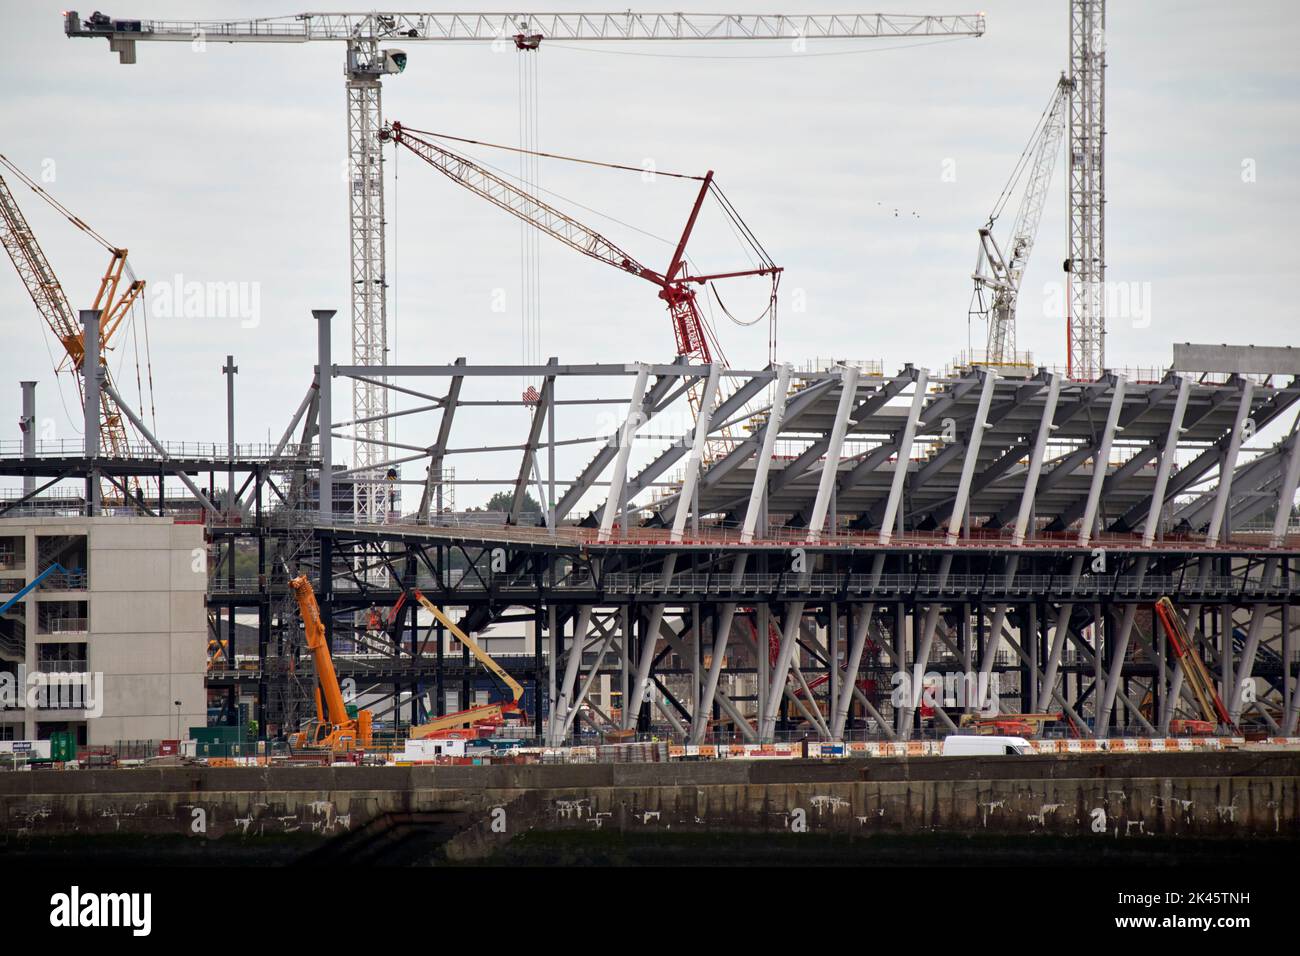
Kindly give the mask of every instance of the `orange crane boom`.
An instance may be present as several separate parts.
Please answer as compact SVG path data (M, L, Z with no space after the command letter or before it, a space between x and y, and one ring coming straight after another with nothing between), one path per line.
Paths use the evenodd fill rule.
M1186 680L1201 709L1203 721L1220 724L1231 729L1233 724L1203 662L1193 646L1181 616L1166 595L1155 603L1155 612L1164 627L1177 661L1182 664Z
M294 742L299 745L323 746L337 752L369 747L372 740L372 714L367 710L359 710L355 719L349 716L333 664L313 587L304 574L289 581L289 586L296 596L305 631L308 648L312 653L315 664L317 686L315 694L317 713L316 725L310 730L293 735Z
M4 246L38 311L63 348L64 358L55 371L71 370L77 385L79 396L84 396L84 330L61 285L5 179L0 175L0 245ZM0 163L74 225L109 251L110 259L91 308L100 311L100 362L105 379L111 381L104 355L124 319L144 291L144 280L131 279L119 296L119 291L127 264L127 250L114 247L0 153ZM105 390L101 394L100 434L103 451L115 455L125 455L128 443L125 422L110 395Z

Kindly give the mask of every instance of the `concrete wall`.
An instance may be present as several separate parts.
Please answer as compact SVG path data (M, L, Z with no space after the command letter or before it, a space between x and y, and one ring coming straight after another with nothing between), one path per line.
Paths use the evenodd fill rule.
M87 669L102 676L103 716L86 720L87 742L92 745L128 739L162 739L176 736L177 728L206 724L206 692L203 685L207 644L205 607L206 556L201 525L176 524L169 518L103 517L0 520L0 533L25 535L27 543L26 580L38 573L36 539L48 535L86 536L88 589L53 592L38 589L27 596L27 670L36 671L37 644L63 640L87 644ZM43 636L36 633L37 603L47 600L86 600L89 628L85 631ZM38 723L78 719L83 715L29 709L21 715L5 714L6 724L21 719L23 737L36 737Z
M955 831L1141 840L1149 836L1253 838L1300 838L1300 754L1231 753L1054 757L886 759L828 762L746 762L429 768L188 768L0 774L0 807L5 831L15 838L95 833L189 834L200 816L205 838L299 835L326 837L354 831L394 816L439 815L459 821L447 852L467 858L484 854L529 829L558 830L612 827L645 831L821 832L861 838L875 834ZM491 825L498 807L505 810L506 831L498 833Z

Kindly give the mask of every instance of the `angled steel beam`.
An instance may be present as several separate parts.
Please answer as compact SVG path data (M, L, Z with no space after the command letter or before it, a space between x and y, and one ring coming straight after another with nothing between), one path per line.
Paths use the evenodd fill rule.
M1123 375L1115 375L1113 381L1113 391L1109 410L1100 441L1096 446L1093 458L1093 471L1078 537L1078 542L1081 547L1086 547L1090 542L1096 520L1102 486L1106 476L1110 452L1123 406L1126 380Z
M1059 393L1057 407L1048 436L1091 408L1093 395L1104 392L1109 386L1106 380L1092 383L1070 383L1073 390L1079 392L1079 397L1062 408L1059 403ZM1058 464L1044 476L1041 471L1035 483L1038 491L1048 490L1063 479L1092 453L1086 446L1056 460ZM1008 450L994 467L1005 469L1014 464L1031 446L1031 442L1024 442ZM1001 528L1017 514L1018 506L1010 503L989 519L988 527ZM1067 468L1067 473L1056 474L1063 465ZM1036 440L1043 435L1041 431L1036 436Z
M684 434L627 482L628 497L633 498L648 487L684 455L691 447L692 431ZM741 410L750 399L768 385L769 378L752 378L745 380L738 389L717 405L712 417L714 422L725 423L732 415Z
M896 732L904 739L910 739L912 715L919 705L923 689L925 670L928 663L942 607L940 601L927 605L913 667L912 680L907 704L897 710ZM953 554L949 552L942 555L937 574L940 590L944 587L952 566ZM981 396L981 406L987 414L987 404ZM992 392L992 386L988 385L988 393ZM990 377L986 382L993 378L992 373L988 373ZM977 414L977 422L982 416Z
M1023 544L1031 516L1048 440L1055 425L1055 414L1060 392L1061 378L1059 374L1051 373L1048 382L1048 391L1039 425L1035 437L1011 540L1013 545L1018 546ZM994 634L1000 634L999 630L995 627Z
M1000 423L1014 412L1022 408L1027 401L1043 389L1044 382L1039 379L1018 388L1010 400L991 406L985 418L987 429ZM1020 458L1019 444L1015 444L987 466L981 468L971 481L968 499L993 483ZM966 453L968 445L965 439L951 443L918 473L914 483L917 488L921 488L932 478L943 470L953 458ZM951 508L956 503L955 497L947 502L936 506L930 512L938 526L951 518L952 511L943 508Z
M1180 376L1177 396L1165 440L1161 448L1158 468L1149 511L1144 525L1142 541L1144 547L1151 547L1159 527L1160 517L1164 508L1165 494L1172 468L1175 462L1190 392L1190 380Z
M549 742L551 746L557 746L563 741L563 736L571 722L568 718L568 713L573 704L573 696L584 647L592 616L592 606L582 606L579 610L576 620L565 671L558 700L552 712L549 730Z
M907 476L916 430L925 401L928 372L927 368L919 368L916 373L913 398L898 446L896 465L880 526L879 544L888 545L892 537L895 520L898 513ZM848 477L848 482L855 482L856 468Z
M676 542L682 541L686 520L694 508L694 499L708 437L710 433L713 410L719 383L719 369L716 364L710 366L707 378L699 400L699 408L691 450L686 466L680 496L680 501L673 520L671 539Z
M758 431L740 444L706 472L701 482L704 487L711 487L757 452L773 425L769 419ZM832 389L837 381L827 378L807 387L788 398L784 416L784 425L792 425ZM778 369L773 377L780 374Z
M529 474L535 464L535 455L540 442L541 430L547 419L552 400L555 380L555 376L548 376L544 381L533 415L515 483L510 511L507 520L507 524L517 525L526 496Z
M1023 434L1017 441L1009 445L1002 455L981 469L974 479L971 488L971 495L975 496L998 480L1016 465L1032 445L1032 438ZM990 413L989 422L999 423L1013 411L1023 406L1049 386L1050 373L1041 372L1038 376L1018 388L1012 401L1000 406L994 406Z
M1255 659L1259 649L1265 617L1266 605L1256 603L1251 610L1251 619L1242 651L1239 670L1229 689L1227 708L1230 721L1234 726L1239 722L1242 712L1245 686L1253 680ZM1270 580L1276 572L1278 561L1274 556L1266 559L1264 570L1264 580ZM1231 648L1233 644L1233 636L1230 632L1225 647ZM1284 661L1284 676L1289 663Z
M849 414L848 434L859 430L859 426L866 423L870 417L883 408L913 381L913 373L908 369L875 390ZM804 474L825 454L831 443L831 434L827 433L816 440L795 459L783 468L772 480L772 491L779 491Z
M817 492L808 526L807 541L814 542L820 540L830 502L830 498L835 485L845 433L849 425L849 414L856 397L856 388L859 372L857 366L845 366L841 386L841 393Z
M998 376L992 370L984 370L984 380L976 413L972 422L970 435L966 442L966 451L946 540L950 546L956 544L966 512L972 477L977 465L984 432L988 423L988 415Z
M1241 446L1246 421L1250 416L1254 385L1253 380L1245 379L1242 384L1240 404L1234 422L1220 472L1214 507L1205 540L1207 546L1212 547L1217 546L1222 529L1233 478Z
M789 399L790 365L782 365L778 371L774 395L768 421L762 431L762 445L759 459L756 464L749 500L741 530L741 542L748 544L753 540L758 521L762 513L775 444L783 424Z
M307 414L318 394L318 385L317 378L314 374L311 384L268 460L274 462L280 458L293 435L294 431L298 424Z
M1070 619L1074 606L1074 602L1064 602L1059 605L1047 666L1043 671L1043 687L1049 690L1053 689L1066 641ZM1078 554L1073 558L1070 574L1071 590L1075 587L1082 572L1085 554Z
M429 449L430 460L418 512L420 521L428 521L436 486L440 484L444 459L464 379L464 375L454 375L450 381L446 397L443 401L438 433L434 444ZM467 363L465 357L458 357L453 364L457 366L463 366Z
M564 723L558 738L562 741L566 737L582 704L586 699L597 676L616 635L615 629L611 626L605 630L604 638L600 646L596 660L589 671L573 701L572 706L568 708L564 718Z
M125 402L106 376L101 376L100 386L130 421L145 440L154 447L163 461L172 461L171 457L160 442L152 434L141 419ZM186 487L200 504L213 515L220 515L219 511L183 470L177 469L173 473Z
M1298 486L1300 486L1300 414L1292 426L1290 438L1291 446L1284 475L1278 492L1277 509L1268 545L1272 548L1280 548L1285 542Z
M747 742L755 742L758 738L754 729L741 713L733 701L719 689L714 696L721 710L729 716ZM671 649L684 658L689 657L690 647L672 629L666 622L661 622L660 634ZM706 713L701 715L704 719L692 722L692 736L695 732L695 724L699 723L707 727L708 722Z
M1131 603L1126 606L1115 645L1111 650L1111 661L1106 675L1102 696L1097 709L1094 725L1097 737L1109 737L1108 724L1121 683L1131 633L1135 622L1138 605ZM1148 556L1144 555L1138 558L1135 572L1140 582L1145 576L1149 560ZM1098 628L1101 622L1096 622Z
M1234 430L1229 430L1186 465L1180 468L1169 480L1165 494L1166 500L1175 498L1189 488L1196 484L1222 460L1223 450L1230 440ZM1300 379L1296 379L1276 392L1254 410L1253 417L1256 435L1300 399ZM1150 506L1150 497L1144 497L1111 525L1111 529L1123 531L1133 527ZM1216 407L1232 394L1226 389L1220 389L1212 401ZM1206 416L1202 414L1194 419L1198 421Z
M629 412L619 430L617 450L614 461L614 469L610 480L609 489L600 521L598 541L609 541L615 519L624 512L624 487L628 463L637 431L645 417L641 409L645 395L648 378L648 369L643 365L635 380L629 403Z
M805 602L788 602L785 606L785 617L777 660L772 670L766 709L760 731L760 740L769 741L774 737L776 716L781 700L784 695L791 662L795 650ZM762 635L759 641L759 653L762 654L762 641L767 635Z
M834 704L831 727L832 739L842 739L853 695L851 690L856 687L856 677L859 670L875 607L873 602L858 607L850 642L850 647L846 667L845 687ZM883 568L883 555L878 555L873 562Z
M582 496L588 491L620 450L617 433L609 438L562 496L555 509L557 523L564 519ZM676 382L676 377L661 374L648 390L643 390L643 397L636 410L629 409L629 419L633 418L632 411L638 411L640 422L644 423L652 417L651 411ZM642 370L650 370L649 366L642 365Z
M1234 470L1227 506L1234 520L1240 521L1269 508L1276 502L1276 492L1285 467L1285 453L1289 448L1285 440L1277 446L1240 465ZM1207 527L1218 496L1217 484L1171 514L1170 521L1176 524L1194 527Z

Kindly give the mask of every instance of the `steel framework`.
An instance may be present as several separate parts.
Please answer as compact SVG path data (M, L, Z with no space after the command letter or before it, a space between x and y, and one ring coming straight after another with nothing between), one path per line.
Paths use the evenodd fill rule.
M411 616L362 633L357 612L391 606L412 587L456 611L471 634L521 623L532 637L531 653L505 662L531 689L524 703L537 732L556 744L587 727L663 731L697 741L716 735L768 741L788 732L835 739L868 732L895 739L957 727L963 713L1056 711L1073 734L1163 734L1195 701L1151 607L1163 596L1175 602L1217 682L1233 724L1292 734L1298 723L1293 615L1299 541L1293 519L1300 450L1293 414L1300 397L1300 369L1257 373L1172 370L1156 382L1114 375L1079 383L1045 371L1017 380L977 368L939 377L908 365L893 377L859 369L726 371L736 391L680 435L657 428L691 381L718 371L684 363L538 366L389 366L386 373L410 392L432 380L438 445L399 460L454 456L510 462L493 477L466 478L460 484L505 486L522 501L535 455L546 452L545 494L554 523L520 524L520 515L415 514L405 521L373 526L347 512L311 514L307 562L319 579L322 609L349 673L390 697L387 713L403 722L445 710L448 685L458 678L466 695L474 679L432 621ZM545 389L518 443L456 446L484 403L467 397L477 384L493 394L521 375L538 376ZM612 404L623 409L608 434L555 433L558 411ZM726 458L709 462L696 453L710 432L725 426L749 431ZM587 441L598 449L585 466L557 475L555 452ZM269 585L225 581L212 600L248 600ZM1243 433L1275 424L1281 437L1269 447L1245 449ZM756 415L733 419L750 399L766 392L769 405ZM371 376L374 369L336 365L336 377ZM1229 348L1222 364L1237 368L1245 359ZM601 699L599 680L617 688Z
M1061 713L1063 726L1082 736L1163 733L1196 702L1152 606L1170 597L1217 685L1233 727L1294 734L1298 718L1293 610L1300 545L1293 510L1300 473L1300 368L1288 354L1188 346L1183 355L1211 354L1226 371L1179 368L1152 382L1113 376L1077 383L1047 371L1016 380L975 368L938 376L908 365L893 376L859 368L727 370L735 391L680 430L670 424L691 380L724 374L684 363L384 366L394 388L426 396L425 421L435 442L400 459L473 462L458 485L507 488L518 504L535 476L548 515L420 512L384 525L332 504L356 473L333 468L329 446L309 443L337 428L327 398L332 378L375 377L375 367L334 365L329 359L328 313L320 312L320 367L275 448L189 459L161 445L132 459L58 455L39 447L0 461L0 473L45 480L10 511L40 508L49 484L78 476L144 474L175 483L196 470L247 475L226 508L189 481L190 501L134 502L141 509L202 508L213 545L208 599L218 657L208 686L232 696L251 690L264 732L293 729L311 676L285 595L288 576L304 572L314 579L335 660L385 726L399 727L491 687L412 601L391 615L399 597L417 587L477 639L512 626L523 630L523 649L498 659L527 689L523 703L535 733L557 743L594 728L761 741L792 734L838 739L867 733L894 739L953 729L972 712ZM529 425L517 440L483 446L481 416L490 415L522 374L543 382ZM699 451L710 433L728 427L748 433L725 458L708 462ZM1250 448L1244 433L1274 427L1277 441ZM595 450L585 464L556 458L585 444ZM239 550L256 556L256 575L235 569ZM613 409L609 426L592 429L592 409ZM760 413L740 411L763 396Z

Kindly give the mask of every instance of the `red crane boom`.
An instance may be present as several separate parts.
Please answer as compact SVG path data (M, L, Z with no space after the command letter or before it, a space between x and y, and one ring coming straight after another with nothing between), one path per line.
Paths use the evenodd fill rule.
M690 275L686 270L686 247L707 194L714 187L712 170L697 179L702 183L668 268L662 274L648 268L603 235L465 157L415 134L425 131L412 130L395 121L380 136L406 148L452 180L582 254L649 281L659 287L659 296L667 305L673 326L678 354L688 356L693 363L708 364L714 360L708 333L696 301L695 287L719 279L749 276L778 276L782 269L768 262L758 268L706 275Z

